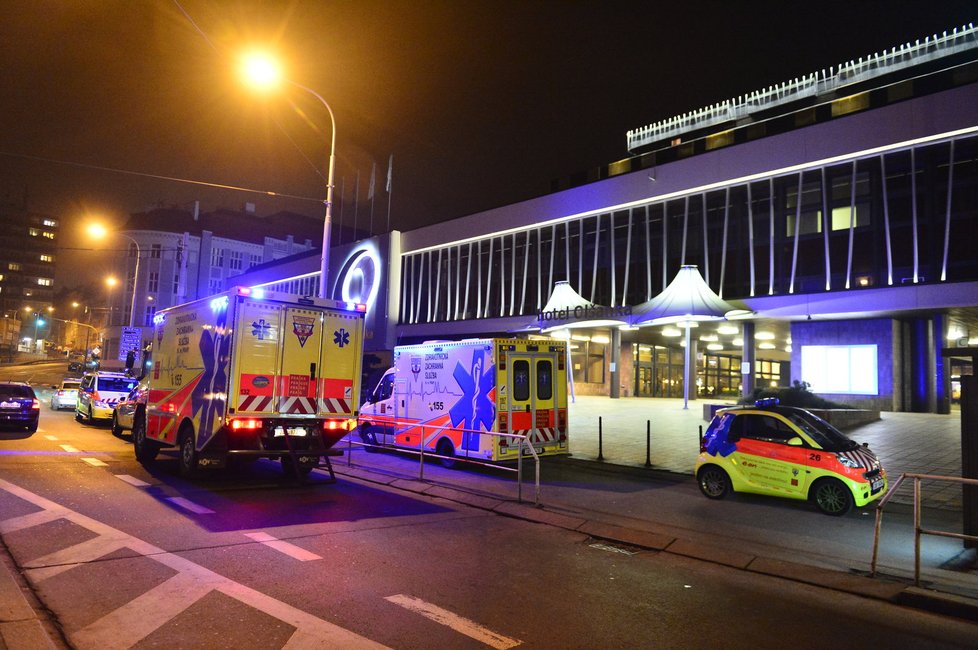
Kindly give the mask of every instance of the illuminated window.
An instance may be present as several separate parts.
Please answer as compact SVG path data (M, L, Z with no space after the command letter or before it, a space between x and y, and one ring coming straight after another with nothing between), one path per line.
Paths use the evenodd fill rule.
M55 239L55 235L53 232L47 231L43 231L41 235L45 238L51 239Z
M21 270L21 266L19 263L15 263L11 262L12 263L8 263L8 270L13 271L19 271Z
M878 395L877 344L861 345L813 346L801 346L802 373L804 380L810 384L813 392L835 394L847 394Z
M35 237L40 235L41 231L36 228L29 228L27 233L31 236Z
M37 284L41 286L53 286L53 279L47 278L38 278L37 280Z
M57 227L59 223L55 220L51 219L44 219L42 223L43 223L44 226L49 227Z
M54 257L50 255L42 254L40 256L40 260L43 262L47 262L49 263L54 262Z

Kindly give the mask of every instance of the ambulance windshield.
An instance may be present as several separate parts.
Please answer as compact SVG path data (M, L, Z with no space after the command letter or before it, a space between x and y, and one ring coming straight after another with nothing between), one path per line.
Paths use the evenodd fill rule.
M793 410L782 413L810 437L818 445L824 450L835 452L851 450L859 445L827 422L811 413L803 410Z

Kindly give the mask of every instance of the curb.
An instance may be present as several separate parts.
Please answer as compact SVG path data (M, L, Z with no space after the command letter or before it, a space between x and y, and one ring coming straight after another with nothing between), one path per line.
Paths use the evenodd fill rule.
M0 648L7 650L38 650L42 649L59 650L68 647L53 623L40 605L35 601L31 592L16 568L5 544L0 541Z
M587 519L549 510L546 506L539 506L410 479L400 479L362 468L336 467L336 473L414 493L443 499L510 517L581 533L598 539L657 552L663 552L717 564L737 569L815 586L971 621L978 620L978 600L937 592L896 581L754 555L665 534Z

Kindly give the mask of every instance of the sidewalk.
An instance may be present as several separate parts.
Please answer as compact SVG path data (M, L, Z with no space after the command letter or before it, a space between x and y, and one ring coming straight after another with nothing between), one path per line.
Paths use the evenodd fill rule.
M651 461L652 468L690 475L699 449L699 427L706 429L708 422L703 419L703 404L727 404L714 400L692 400L685 411L682 399L623 398L614 400L604 397L578 396L569 409L571 457L583 460L598 460L600 418L602 459L609 464L645 467L647 428L651 428ZM883 412L882 420L845 432L859 443L866 442L879 457L892 483L903 473L914 473L961 477L961 430L960 411L955 409L948 415ZM928 481L923 484L923 502L925 506L957 510L962 508L961 488L959 484ZM906 487L893 497L893 502L912 504L912 490Z

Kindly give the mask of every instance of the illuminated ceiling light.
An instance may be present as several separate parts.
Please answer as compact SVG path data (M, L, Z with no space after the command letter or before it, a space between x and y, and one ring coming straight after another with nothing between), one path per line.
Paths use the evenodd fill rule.
M685 340L681 340L680 342L680 346L684 348L686 347L686 343Z
M570 339L570 334L569 330L565 329L554 330L554 331L550 332L550 336L557 339L568 340Z
M681 330L674 328L664 328L661 332L662 335L668 337L677 337L682 336L683 332Z
M792 345L788 344L790 345L786 345L784 349L786 353L787 352L792 352Z
M607 344L611 342L608 336L599 335L591 337L591 341L600 344Z
M737 347L742 347L743 345L743 339L739 337L734 339L733 338L732 344Z
M776 346L774 344L767 342L763 342L758 344L758 349L771 350L776 349Z
M754 339L762 341L767 341L775 339L775 333L766 331L756 332Z
M716 351L723 350L724 346L722 344L718 343L711 343L707 345L707 349L712 351Z
M579 335L575 334L570 336L571 341L572 340L586 342L591 340L591 337L584 335Z
M715 342L719 340L718 336L715 334L704 334L699 337L699 341L708 342Z
M739 327L732 325L722 325L718 327L717 332L722 335L735 335L739 333Z

